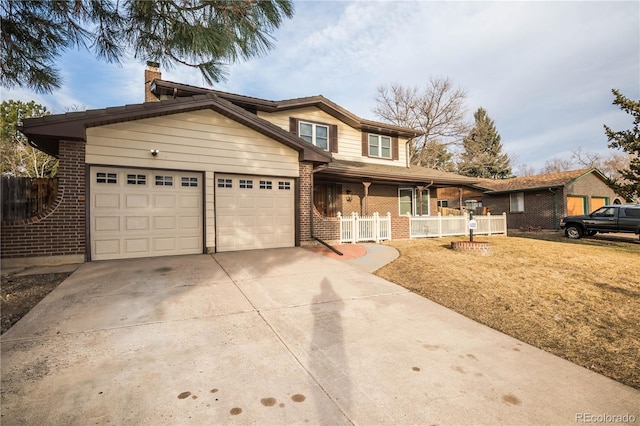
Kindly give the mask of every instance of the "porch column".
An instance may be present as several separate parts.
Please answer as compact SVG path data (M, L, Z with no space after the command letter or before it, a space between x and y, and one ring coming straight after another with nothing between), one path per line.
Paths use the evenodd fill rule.
M423 215L423 208L422 195L423 189L426 187L423 185L417 185L416 187L418 191L418 202L419 204L418 215L421 216Z
M367 182L363 181L364 191L364 211L363 215L368 215L368 191L369 187L371 184L371 182Z

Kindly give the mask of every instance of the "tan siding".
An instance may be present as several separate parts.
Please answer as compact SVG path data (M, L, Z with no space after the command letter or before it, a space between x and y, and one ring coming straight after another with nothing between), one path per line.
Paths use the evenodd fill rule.
M362 156L362 140L361 132L355 129L323 111L315 107L309 107L296 110L288 110L274 113L258 112L258 116L288 131L289 131L289 117L295 117L303 120L306 119L315 122L338 125L338 152L333 154L334 158L339 160L354 161L362 161L375 164L406 167L406 138L398 138L398 149L399 159L395 161L389 160L369 158Z
M298 177L299 171L297 152L251 129L210 110L198 111L112 124L87 129L86 163L108 165L148 168L204 171L206 188L205 199L206 246L212 249L215 245L214 197L214 173L231 173L265 175L289 177ZM156 149L160 151L156 158L151 156L150 149Z

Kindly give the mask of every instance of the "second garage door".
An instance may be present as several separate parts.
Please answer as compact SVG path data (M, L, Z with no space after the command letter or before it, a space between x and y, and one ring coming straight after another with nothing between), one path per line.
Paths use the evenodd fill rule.
M280 178L244 175L223 175L217 174L215 179L216 248L217 252L267 248L291 247L295 245L295 180L291 178Z

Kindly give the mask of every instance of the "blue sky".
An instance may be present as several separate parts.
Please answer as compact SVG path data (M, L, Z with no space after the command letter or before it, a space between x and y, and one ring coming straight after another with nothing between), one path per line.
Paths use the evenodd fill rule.
M213 87L220 90L274 100L321 94L363 118L376 119L373 113L377 86L395 83L411 86L424 86L430 78L448 78L468 93L467 110L469 122L478 107L484 107L495 123L505 149L516 165L525 164L538 170L551 158L568 158L575 149L609 155L602 125L606 124L615 129L629 129L632 124L631 117L612 105L611 88L617 88L629 98L640 99L640 2L441 2L377 1L345 2L295 2L296 14L275 32L275 48L262 57L228 66L228 80ZM25 90L2 90L2 99L35 100L58 113L76 107L91 109L142 102L144 64L132 58L119 66L97 61L91 54L73 51L65 54L60 62L65 86L51 95L41 95ZM163 79L203 86L204 82L198 72L187 68L162 69Z

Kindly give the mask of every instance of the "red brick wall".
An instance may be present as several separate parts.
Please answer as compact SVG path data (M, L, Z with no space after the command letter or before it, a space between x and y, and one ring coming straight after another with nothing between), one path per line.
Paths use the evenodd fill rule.
M392 216L391 221L391 226L392 230L391 235L392 239L396 240L399 239L410 239L410 221L408 217L404 216Z
M299 243L311 241L311 207L312 185L312 173L313 167L312 163L307 163L301 162L299 165L299 178L298 183L299 187L297 212L296 213L298 217L298 227Z
M336 217L323 217L314 207L314 236L319 238L326 242L333 241L338 241L340 238L340 228L339 219Z
M533 227L538 227L551 230L555 229L563 215L563 198L561 190L557 190L557 211L554 211L554 194L547 190L539 191L524 191L524 212L510 212L510 198L509 194L484 195L483 200L483 206L490 209L491 214L497 215L507 212L507 229L515 229Z
M85 147L84 142L61 141L59 150L60 158L58 173L58 198L51 209L39 217L26 221L2 224L2 237L0 243L1 257L7 259L38 257L65 256L86 257L85 224Z

